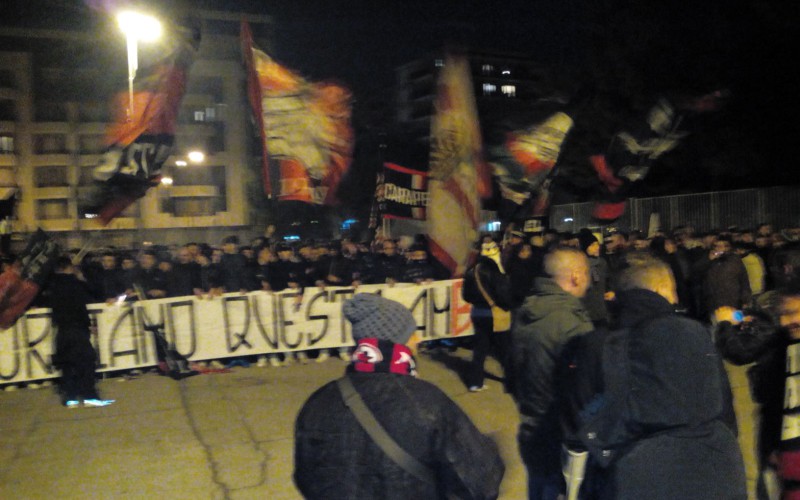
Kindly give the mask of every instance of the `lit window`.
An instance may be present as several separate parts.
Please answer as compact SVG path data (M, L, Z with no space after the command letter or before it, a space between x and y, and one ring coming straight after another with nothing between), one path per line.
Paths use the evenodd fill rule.
M495 93L497 89L496 85L489 83L484 83L482 89L483 87L483 94L486 95L491 95Z
M204 111L195 111L194 114L194 121L200 122L204 121L205 113Z
M511 73L510 69L506 68L504 68L501 72L502 75L509 76L511 75Z
M443 59L435 59L435 67L442 67L444 66L444 62Z
M502 87L501 85L501 90L502 94L508 97L515 97L516 93L516 89L515 85L503 85Z
M491 74L494 70L494 69L493 65L489 64L483 64L481 68L482 73L486 75L487 75Z
M14 153L14 138L10 136L0 136L0 154Z
M216 117L215 108L211 107L209 107L205 109L206 121L211 121L215 120Z

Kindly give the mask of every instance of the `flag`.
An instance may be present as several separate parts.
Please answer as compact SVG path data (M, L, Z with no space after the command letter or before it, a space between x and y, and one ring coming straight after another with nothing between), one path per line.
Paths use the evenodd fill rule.
M112 100L112 109L115 119L106 131L106 150L100 162L93 171L95 189L84 212L97 214L105 225L131 204L145 195L149 188L159 184L162 164L172 154L179 107L185 91L189 68L200 41L199 29L173 26L163 37L171 46L165 51L166 55L151 65L140 69L134 84L133 109L131 110L128 90L117 93Z
M339 83L327 82L310 83L291 70L277 63L268 55L254 46L249 25L243 21L241 33L243 53L248 73L248 94L262 142L262 166L265 194L276 197L280 201L300 201L317 204L336 204L335 192L339 182L351 163L353 146L353 132L350 124L352 93ZM276 162L279 178L275 183L270 174L271 163Z
M490 148L490 162L499 183L502 201L500 213L502 219L516 219L544 215L549 208L550 196L550 187L556 174L555 166L559 157L562 145L573 125L573 118L562 112L556 112L543 121L526 128L509 132L503 144Z
M388 162L383 164L383 169L376 195L380 212L384 218L405 219L425 220L428 201L428 173L412 169Z
M481 200L479 184L489 184L488 166L482 159L482 142L468 62L465 57L448 55L439 76L431 126L431 140L428 217L428 230L431 254L456 277L462 275L468 263L473 246L477 239ZM489 187L484 185L483 193L489 195Z
M58 245L51 240L43 230L39 229L32 237L26 248L12 265L8 266L0 276L0 330L10 328L26 310L48 278L54 267L60 251Z
M615 134L607 153L603 155L594 155L589 158L589 162L601 181L602 187L601 199L594 204L593 217L600 220L613 220L624 214L625 201L632 185L643 180L647 175L653 163L666 153L674 149L687 134L678 130L682 117L668 100L661 98L648 111L643 118L630 124L628 128Z

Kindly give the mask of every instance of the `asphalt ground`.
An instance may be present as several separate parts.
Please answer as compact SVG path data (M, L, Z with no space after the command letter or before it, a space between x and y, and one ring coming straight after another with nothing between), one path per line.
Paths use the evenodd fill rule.
M302 404L316 388L344 374L345 362L333 357L322 363L294 364L283 367L235 367L223 373L206 373L178 381L149 372L132 379L120 377L99 380L100 396L118 401L105 408L64 408L53 387L0 392L0 499L133 499L144 498L199 499L302 499L293 482L293 423ZM478 428L497 442L506 466L500 499L525 499L527 478L517 450L516 435L519 418L511 398L503 392L498 364L491 358L486 362L488 391L469 393L457 374L472 352L461 348L454 353L418 355L419 377L438 385L469 415Z

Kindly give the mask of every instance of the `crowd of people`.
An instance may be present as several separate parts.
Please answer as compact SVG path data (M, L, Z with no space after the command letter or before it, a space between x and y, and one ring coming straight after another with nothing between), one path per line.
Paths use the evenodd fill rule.
M529 498L677 498L792 498L800 489L800 406L794 389L800 365L800 228L775 231L767 223L752 229L731 228L701 235L688 226L648 235L609 228L599 233L586 228L573 234L547 230L529 234L510 228L503 234L485 234L476 242L475 257L463 274L462 298L472 304L472 360L462 378L471 392L486 390L484 364L492 349L504 372L504 386L520 410L519 451L528 473ZM442 439L424 453L437 464L396 455L397 444L367 433L377 446L358 471L349 463L338 463L341 475L317 455L323 436L343 430L363 441L366 435L353 426L352 388L342 394L345 405L337 419L319 419L319 403L332 413L341 389L330 385L310 399L298 421L297 449L296 482L309 498L325 496L316 490L317 468L325 468L326 488L353 473L391 474L407 491L472 491L470 498L496 498L503 469L496 451L446 399L433 389L410 381L406 390L377 373L415 375L414 351L405 347L413 333L413 317L398 304L358 292L342 308L353 325L356 349L342 353L355 389L400 422L394 428L428 432ZM131 252L111 248L86 256L74 270L66 258L58 273L81 278L88 296L82 302L187 296L212 297L222 293L370 284L417 283L452 278L429 254L424 237L354 241L285 243L259 238L244 246L232 235L216 246L191 242L175 248L153 247ZM82 401L111 403L100 399L84 373L76 371L66 386L66 406ZM437 419L414 402L397 408L398 394L425 393L443 409ZM84 309L79 318L59 318L59 330L78 332L83 347L88 336ZM460 447L466 455L454 463L449 448L457 449L459 429L482 446ZM346 487L355 497L380 487L355 480ZM65 374L70 374L69 356L55 355ZM474 480L475 470L491 471L483 482ZM464 460L485 464L485 468L463 467ZM359 371L372 374L361 381Z

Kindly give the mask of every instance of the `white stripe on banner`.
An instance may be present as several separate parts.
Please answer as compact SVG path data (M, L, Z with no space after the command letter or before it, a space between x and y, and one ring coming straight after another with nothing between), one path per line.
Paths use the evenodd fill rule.
M391 287L384 285L365 285L354 289L349 287L307 288L300 294L290 291L275 293L268 292L234 293L211 299L183 297L119 304L94 304L89 306L90 315L97 326L97 335L93 338L100 362L99 372L154 366L157 362L152 334L145 330L145 324L163 324L166 336L179 353L191 360L219 359L282 352L334 348L353 345L349 323L341 314L341 304L355 293L377 293L408 306L417 323L417 330L423 340L471 335L470 306L461 299L461 280L446 280L422 285L398 284ZM51 362L54 342L49 309L29 310L11 329L0 331L0 384L52 378L58 376Z

